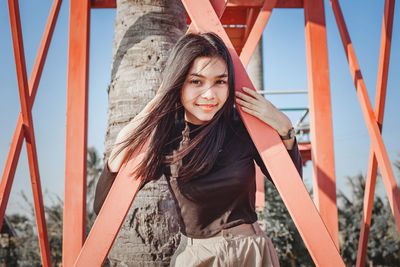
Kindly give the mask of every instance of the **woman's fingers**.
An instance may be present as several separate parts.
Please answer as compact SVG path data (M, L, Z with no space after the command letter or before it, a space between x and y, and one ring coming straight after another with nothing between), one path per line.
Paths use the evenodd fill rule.
M241 106L242 110L247 113L252 115L258 118L260 118L260 113L255 110L247 108L248 107Z
M260 99L245 94L237 91L235 94L236 94L238 103L242 105L246 105L248 107L252 109L257 109L258 112L261 112L263 108L264 110L265 108L265 99L264 101Z
M243 91L251 95L255 98L259 100L264 100L265 98L260 94L255 91L257 90L253 90L251 89L246 87L242 87Z
M237 99L237 102L242 106L252 109L256 109L256 105L252 103L244 101L240 99Z
M235 93L237 97L239 97L244 100L248 102L251 102L255 100L253 97L249 96L238 91L235 92Z

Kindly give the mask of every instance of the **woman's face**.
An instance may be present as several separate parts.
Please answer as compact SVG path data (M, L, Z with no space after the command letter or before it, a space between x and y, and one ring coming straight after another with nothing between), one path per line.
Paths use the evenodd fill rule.
M206 123L211 120L214 116L222 107L228 98L229 92L227 66L224 60L218 57L200 57L195 59L190 70L189 71L181 91L181 102L185 110L185 120L194 124L198 125Z

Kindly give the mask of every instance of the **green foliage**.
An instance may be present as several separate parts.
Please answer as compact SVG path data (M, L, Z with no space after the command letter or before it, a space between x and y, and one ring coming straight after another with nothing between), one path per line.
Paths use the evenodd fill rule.
M9 244L5 244L4 247L0 246L0 267L3 262L7 266L15 266L28 267L41 266L41 259L36 228L34 208L32 203L22 191L21 195L29 209L29 215L14 214L8 217L10 223L17 234L17 238L11 240ZM51 204L44 206L51 257L53 266L61 266L62 258L62 236L63 214L63 200L56 195L55 199L51 199ZM87 169L88 182L87 195L87 233L93 224L95 216L92 208L96 183L102 169L102 163L95 148L88 148ZM2 257L8 253L14 253L14 257ZM0 237L0 241L4 240Z
M282 266L314 266L314 264L279 194L273 185L267 180L265 197L266 201L266 216L267 234L272 240L278 253L280 260ZM400 239L388 201L384 202L381 197L375 196L370 232L368 241L367 256L369 266L399 266L400 258ZM350 190L351 200L342 192L338 192L339 237L341 250L341 254L347 266L355 266L356 261L361 220L362 216L365 179L361 174L354 177L347 177L348 183ZM397 166L400 168L400 161Z
M388 202L384 203L380 196L375 196L372 212L370 233L368 237L367 254L368 261L371 265L378 266L399 266L400 260L400 238L396 228L395 221ZM360 228L362 217L364 191L365 187L365 178L361 174L354 177L347 177L348 184L352 193L352 198L350 199L342 192L338 192L339 218L339 225L341 253L345 261L348 266L354 266L356 262Z
M265 199L266 203L265 213L266 229L267 234L272 240L280 258L281 266L315 266L279 194L273 185L267 179ZM367 253L369 266L399 266L400 258L400 238L389 205L378 196L375 196ZM341 253L343 258L348 266L355 266L362 213L365 179L362 175L353 177L347 177L350 190L351 198L347 197L343 192L338 192L338 207ZM41 266L33 205L23 193L23 197L30 208L30 216L18 214L8 216L9 221L17 234L17 238L4 243L4 237L0 237L0 265L13 266ZM57 196L50 206L45 206L45 212L53 266L61 266L62 240L62 227L63 201ZM89 148L87 165L88 181L87 199L88 221L87 232L91 227L95 218L92 208L94 189L103 166L95 148ZM400 160L394 164L400 171Z
M296 227L287 210L278 192L272 183L266 179L265 188L266 186L265 197L266 204L265 209L266 219L266 233L271 239L278 253L281 266L313 266L312 260L298 232Z
M23 267L34 266L41 266L38 244L37 236L35 232L34 225L30 219L26 215L14 214L8 217L10 223L13 227L18 237L12 241L12 245L16 248L15 251L16 258L6 262L6 266L19 266Z

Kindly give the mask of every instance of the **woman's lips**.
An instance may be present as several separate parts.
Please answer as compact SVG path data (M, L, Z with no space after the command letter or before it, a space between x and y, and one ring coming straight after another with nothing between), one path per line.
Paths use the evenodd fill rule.
M203 110L208 111L212 110L216 105L217 107L217 104L196 104L197 106Z

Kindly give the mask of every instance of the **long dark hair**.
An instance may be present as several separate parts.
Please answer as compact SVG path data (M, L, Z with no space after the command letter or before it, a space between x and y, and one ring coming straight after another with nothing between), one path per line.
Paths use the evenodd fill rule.
M126 148L128 152L122 163L126 163L131 157L133 152L142 148L146 141L150 138L147 153L134 171L135 177L143 177L144 182L161 177L164 164L174 164L182 159L190 153L190 157L187 163L179 168L179 179L185 179L208 172L212 167L218 155L218 152L224 141L226 134L230 127L234 111L234 69L232 60L228 49L218 35L211 33L204 33L200 34L187 34L181 37L172 49L163 74L163 81L160 87L158 100L139 126L124 140L116 155ZM178 140L182 135L175 137L174 133L181 122L185 125L184 129L188 131L188 126L184 119L184 108L180 100L180 93L193 62L197 57L218 57L224 60L227 66L229 94L227 99L223 106L214 116L212 120L194 129L199 133L187 145L182 147L172 155L169 146Z

